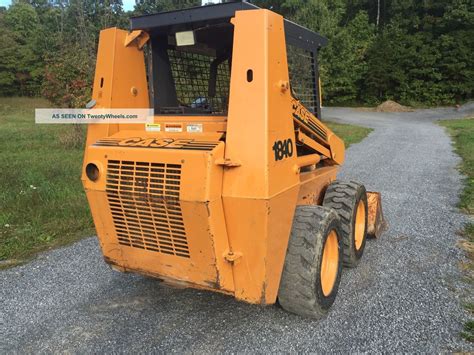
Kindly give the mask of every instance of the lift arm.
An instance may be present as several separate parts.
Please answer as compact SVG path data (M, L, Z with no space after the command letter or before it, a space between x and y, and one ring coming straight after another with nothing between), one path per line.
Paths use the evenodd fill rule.
M293 118L295 125L295 133L296 139L299 145L303 145L316 154L322 155L322 159L329 159L330 162L334 164L341 165L344 160L344 142L319 120L297 100L293 98L292 105Z

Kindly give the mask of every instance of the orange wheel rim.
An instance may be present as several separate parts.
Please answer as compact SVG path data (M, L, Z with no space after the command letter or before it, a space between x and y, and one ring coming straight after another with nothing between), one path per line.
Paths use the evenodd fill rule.
M356 250L359 250L362 245L364 239L365 233L365 228L366 212L364 203L361 199L357 207L354 231L355 246Z
M321 267L321 275L320 273L322 290L324 296L328 296L332 292L336 279L338 271L339 261L339 256L338 239L335 230L332 230L329 234L326 240L323 251Z

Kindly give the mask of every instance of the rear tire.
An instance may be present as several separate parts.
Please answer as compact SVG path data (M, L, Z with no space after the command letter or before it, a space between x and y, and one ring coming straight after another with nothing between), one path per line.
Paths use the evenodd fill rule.
M320 206L298 206L296 209L278 294L279 303L286 310L293 313L318 319L326 315L337 295L342 270L341 231L339 218L333 210Z
M362 185L355 182L344 182L335 180L329 185L325 194L323 205L324 206L334 209L340 217L342 231L343 251L343 264L347 267L356 267L363 254L365 246L367 234L367 224L368 206L366 188Z

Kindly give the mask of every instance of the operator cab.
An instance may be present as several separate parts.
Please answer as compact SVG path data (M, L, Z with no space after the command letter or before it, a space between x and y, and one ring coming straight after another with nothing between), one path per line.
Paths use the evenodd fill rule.
M150 36L150 47L147 51L148 57L148 72L150 97L156 115L195 115L206 116L211 115L226 116L229 104L234 25L230 22L236 11L260 9L256 6L245 2L233 2L192 8L188 9L141 16L131 18L131 30L145 30ZM321 118L317 55L320 48L327 44L327 39L290 21L284 20L291 94L317 117ZM247 80L252 81L253 72L247 73Z

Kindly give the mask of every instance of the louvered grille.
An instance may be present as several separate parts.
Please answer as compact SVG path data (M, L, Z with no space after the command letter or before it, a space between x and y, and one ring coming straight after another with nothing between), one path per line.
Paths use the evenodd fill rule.
M179 199L181 171L181 165L159 163L109 160L107 167L107 179L106 190L108 201L112 214L115 229L119 244L182 257L190 257L183 221Z

